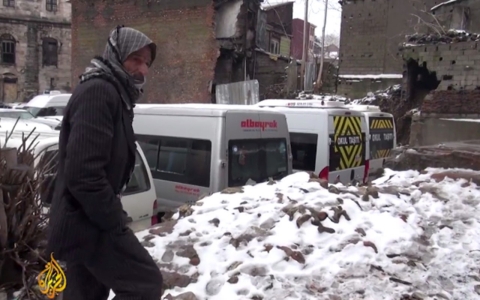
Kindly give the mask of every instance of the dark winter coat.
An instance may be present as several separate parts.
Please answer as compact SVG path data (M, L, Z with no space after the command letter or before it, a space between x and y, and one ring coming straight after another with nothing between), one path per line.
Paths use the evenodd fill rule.
M93 78L82 83L75 89L65 110L59 141L59 165L50 214L48 253L53 252L56 259L70 261L88 260L102 236L125 227L127 221L119 195L128 181L134 167L136 146L132 123L132 106L128 107L122 100L117 86L110 81L103 78Z

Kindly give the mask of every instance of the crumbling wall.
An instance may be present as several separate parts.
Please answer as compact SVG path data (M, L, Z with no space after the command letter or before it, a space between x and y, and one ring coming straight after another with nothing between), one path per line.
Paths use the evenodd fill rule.
M212 0L195 0L134 1L136 0L114 1L72 0L72 82L76 85L78 81L78 76L82 73L92 57L103 53L110 30L119 25L131 26L147 34L159 46L156 60L151 68L142 102L157 103L188 102L211 102L211 95L209 91L209 84L214 78L214 70L219 53L219 49L214 34L214 4Z
M433 8L432 12L437 19L439 23L447 29L451 29L466 30L472 32L480 32L480 2L476 0L463 0L461 1L452 1L454 2L442 1L443 5L439 5Z
M391 85L401 83L401 79L388 79L385 75L381 81L377 80L372 84L372 78L363 78L353 82L349 81L353 79L350 75L366 75L370 74L377 75L385 74L389 75L394 74L401 75L403 70L403 61L398 47L404 40L405 35L417 32L427 31L423 21L418 20L430 21L429 15L424 12L441 1L434 0L342 0L342 19L340 41L340 59L339 74L345 76L345 80L349 80L348 84L340 83L338 92L348 97L360 97L373 89L384 89Z
M478 41L468 41L456 43L429 45L421 45L406 47L403 51L403 56L406 61L411 59L417 61L419 65L424 65L428 70L436 72L438 80L442 81L436 90L472 90L480 87L480 46Z

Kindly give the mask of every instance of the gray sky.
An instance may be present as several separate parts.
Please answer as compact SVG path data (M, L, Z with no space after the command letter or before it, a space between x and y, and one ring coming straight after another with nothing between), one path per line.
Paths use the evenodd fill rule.
M337 0L329 0L327 14L327 18L326 33L340 35L341 12L341 8ZM309 0L309 16L309 22L317 26L315 33L317 36L321 36L322 31L324 15L324 10L325 0ZM293 18L297 18L304 19L305 0L296 0L294 5L294 9ZM288 2L288 0L264 0L264 4L272 4L277 3Z

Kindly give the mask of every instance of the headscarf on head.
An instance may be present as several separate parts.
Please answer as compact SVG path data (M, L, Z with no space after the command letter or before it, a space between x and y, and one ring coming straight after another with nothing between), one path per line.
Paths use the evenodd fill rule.
M152 55L151 60L152 64L156 56L156 46L151 39L141 32L132 28L121 26L117 26L110 34L102 57L95 57L91 62L92 66L87 67L85 72L80 76L81 82L97 77L102 77L113 81L121 91L122 99L126 93L129 99L127 106L131 107L136 102L143 92L142 88L146 81L146 78L136 79L124 69L123 62L127 59L129 55L141 49L146 46L150 46Z

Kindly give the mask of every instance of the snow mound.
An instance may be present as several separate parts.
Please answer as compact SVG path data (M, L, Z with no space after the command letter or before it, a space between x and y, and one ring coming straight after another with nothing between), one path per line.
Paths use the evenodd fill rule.
M296 173L279 181L226 190L200 200L195 206L182 208L173 220L140 234L149 252L158 262L164 276L167 299L207 299L211 300L260 299L316 299L480 299L480 285L480 238L479 213L480 191L472 181L450 175L455 171L428 169L422 173L411 171L397 173L387 169L386 175L367 187L344 186L340 184L327 186L326 182L306 173Z

